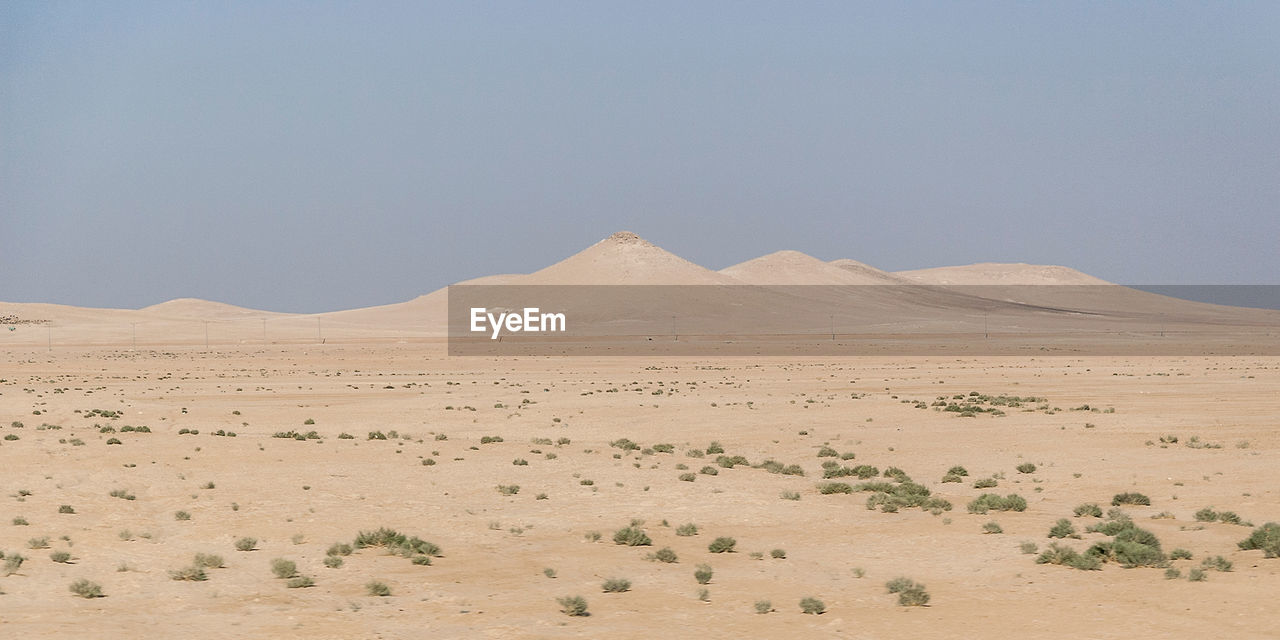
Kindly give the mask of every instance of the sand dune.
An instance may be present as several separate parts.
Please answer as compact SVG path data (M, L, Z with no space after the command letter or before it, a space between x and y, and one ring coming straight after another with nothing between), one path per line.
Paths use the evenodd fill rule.
M634 233L621 231L568 258L511 283L525 285L605 285L620 284L643 285L730 285L743 283L730 277L705 268L673 254L650 243Z
M719 272L747 284L760 285L858 285L883 284L888 281L868 272L860 272L820 260L798 251L783 250L727 267Z
M1068 267L1052 265L1036 265L1021 263L980 263L969 265L931 268L893 272L894 274L921 284L949 285L1107 285L1111 283Z

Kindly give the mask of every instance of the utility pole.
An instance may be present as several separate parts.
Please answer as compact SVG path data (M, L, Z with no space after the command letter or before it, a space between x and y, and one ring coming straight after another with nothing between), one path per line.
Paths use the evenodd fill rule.
M52 349L52 327L47 327L48 335L48 349L51 353Z
M206 351L210 350L209 349L209 333L208 329L209 325L209 321L205 320L204 323L204 327L205 341Z
M834 314L830 315L831 327L831 335L832 341L835 341L836 337L834 323Z
M674 341L678 342L678 333L676 327L676 316L672 314L671 318L672 322L672 326L673 340Z
M984 339L989 339L988 319L988 315L984 312Z

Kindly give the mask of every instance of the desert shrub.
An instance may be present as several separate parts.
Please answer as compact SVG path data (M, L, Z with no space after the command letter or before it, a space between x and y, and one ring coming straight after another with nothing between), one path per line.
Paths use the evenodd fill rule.
M1048 533L1048 537L1053 538L1058 538L1077 537L1075 529L1071 522L1067 519L1063 518L1058 520Z
M50 545L49 538L47 537L36 537L28 540L28 547L32 549L47 549Z
M180 521L188 521L191 517L189 513L185 511L179 511L175 512L174 516L175 520Z
M1019 546L1021 553L1026 554L1031 554L1036 553L1038 547L1035 542L1027 541L1022 541Z
M71 557L71 553L61 550L51 552L50 558L53 562L67 564L65 563L70 563Z
M819 615L825 612L825 604L820 600L811 597L807 597L800 600L799 605L803 614Z
M371 596L382 597L386 597L391 595L391 590L389 586L380 581L374 580L365 584L366 593Z
M655 453L667 453L669 454L674 452L674 445L666 443L660 443L658 444L654 444L652 448Z
M699 472L700 473L705 475L709 475L713 476L718 475L718 469L712 466L707 465L701 468Z
M1049 564L1062 565L1083 570L1096 570L1100 568L1101 562L1098 558L1088 554L1081 554L1070 548L1056 543L1051 543L1047 549L1038 556L1035 560L1037 564Z
M296 563L290 560L279 558L271 560L270 566L272 573L278 578L284 579L293 577L297 575L297 570Z
M1201 568L1192 568L1188 574L1188 580L1194 582L1207 581L1207 574Z
M1238 547L1243 550L1263 550L1266 558L1280 557L1280 523L1268 522L1254 530L1249 537L1239 542Z
M774 611L770 600L759 600L754 603L754 609L757 614L765 614Z
M822 446L819 450L817 454L818 457L836 457L840 454L838 451L828 446Z
M1151 503L1150 498L1143 494L1134 492L1127 492L1114 495L1111 505L1115 506L1124 505L1132 505L1149 506Z
M926 606L930 600L930 596L927 592L922 584L916 584L903 590L898 593L898 604L901 606Z
M236 550L245 552L254 550L256 546L257 540L251 537L243 537L235 541L234 546Z
M724 553L733 552L736 542L733 538L727 537L718 537L708 545L708 550L713 553Z
M617 545L636 546L648 546L652 544L652 541L643 530L635 526L629 526L614 532L613 540Z
M1024 463L1017 466L1016 469L1019 473L1028 474L1034 473L1037 469L1036 465L1028 462L1029 463Z
M1010 494L1004 497L994 494L987 493L981 495L969 503L967 508L970 513L984 514L990 511L1015 511L1020 512L1025 510L1027 505L1026 500L1016 494Z
M79 579L72 583L69 588L72 593L80 597L88 599L93 598L103 597L103 593L101 585L86 579Z
M1216 521L1219 514L1209 507L1205 507L1205 508L1198 510L1194 515L1195 520L1201 522L1212 522Z
M567 596L556 599L561 608L561 612L569 616L574 617L589 616L587 602L582 596Z
M1165 579L1169 580L1181 578L1181 571L1176 568L1170 567L1165 569L1164 575Z
M796 501L800 500L801 495L797 492L791 491L783 491L780 495L781 499Z
M983 525L982 529L984 534L998 534L1003 533L1003 529L997 522L993 521L989 521Z
M18 572L20 568L25 561L25 557L16 553L12 553L3 557L3 575L8 576Z
M708 456L709 455L723 454L725 451L721 444L715 441L713 441L706 447L705 452Z
M331 545L326 551L326 555L333 556L350 556L353 552L353 548L350 544L338 542Z
M216 554L197 553L194 558L193 563L194 566L205 568L223 568L225 565L223 557Z
M169 571L169 575L172 580L179 581L203 581L207 580L207 575L203 567L192 565L176 570Z
M75 514L75 509L70 505L63 504L59 506L58 513L63 514Z
M698 528L696 524L692 523L686 523L676 528L675 535L683 537L698 535Z
M336 569L342 567L345 562L342 557L334 555L327 555L323 561L323 564L328 568Z
M698 584L704 585L709 583L713 576L713 571L709 564L698 564L693 575Z
M697 479L697 474L690 472L679 474L678 479L681 481L689 482L693 482Z
M29 526L29 522L27 521L25 517L20 516L16 516L11 520L12 526Z
M308 576L296 576L286 581L286 588L306 588L314 586L314 579Z
M772 558L777 559L786 559L786 551L782 549L778 548L771 550L770 554Z
M1182 548L1174 548L1169 554L1169 559L1172 560L1190 559L1193 557L1191 552L1189 550Z
M998 481L994 478L984 478L978 480L973 483L973 487L978 489L993 488L998 485Z
M1094 517L1102 517L1102 509L1095 503L1083 503L1074 508L1074 516L1079 517L1087 516Z
M629 591L631 586L631 582L624 578L608 578L602 585L602 590L607 593L619 593Z
M820 493L825 495L836 494L849 494L853 493L853 487L847 483L839 482L832 482L830 483L822 483L818 488Z
M1222 572L1231 572L1234 564L1221 555L1211 557L1207 557L1202 560L1201 567L1208 570L1214 570Z
M968 476L969 474L967 470L962 466L957 465L952 467L947 471L946 475L950 475L960 477Z
M1239 525L1243 523L1239 515L1230 511L1225 511L1218 514L1218 520L1223 523Z
M442 551L439 546L414 536L410 537L388 528L382 527L375 531L360 531L353 543L355 548L382 547L389 553L406 557L411 557L415 555L440 556Z
M664 547L653 554L654 559L660 562L667 563L676 563L678 560L677 554L673 550L668 547Z

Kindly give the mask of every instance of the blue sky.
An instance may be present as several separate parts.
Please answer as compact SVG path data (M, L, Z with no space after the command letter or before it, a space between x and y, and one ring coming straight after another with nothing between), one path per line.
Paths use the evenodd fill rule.
M271 310L310 312L397 302L468 277L539 269L623 228L707 267L719 268L775 250L792 248L826 259L850 257L890 270L990 261L1064 264L1116 282L1175 284L1280 284L1280 3L749 3L745 2L363 3L60 3L0 2L0 300L135 308L177 297L200 297Z

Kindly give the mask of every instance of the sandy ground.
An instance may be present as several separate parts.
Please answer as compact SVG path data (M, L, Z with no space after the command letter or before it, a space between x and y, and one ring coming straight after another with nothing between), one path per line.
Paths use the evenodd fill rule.
M1280 359L1259 357L921 358L448 358L438 344L357 344L142 348L13 348L0 356L0 550L28 558L15 573L0 579L0 637L206 638L647 637L679 629L704 637L991 638L1277 637L1280 560L1236 549L1251 527L1193 519L1201 507L1233 511L1254 524L1280 520L1277 419L1280 414ZM1048 528L1065 516L1082 531L1092 518L1072 518L1073 507L1128 491L1149 495L1152 505L1123 508L1168 549L1186 548L1194 558L1172 562L1184 577L1166 580L1163 568L1079 570L1036 562L1019 544L1048 545ZM915 508L887 514L865 508L866 493L821 495L823 446L857 455L843 465L897 466L955 506L936 515ZM323 565L329 545L384 526L437 543L443 552L425 567L374 548L358 550L337 569ZM973 392L1046 398L1000 416L967 417L911 404ZM716 457L690 457L715 441L754 464L770 459L803 467L804 478L741 466L700 474ZM965 504L985 491L1021 494L1030 505L1023 513L968 514ZM901 607L883 584L902 575L927 585L929 607ZM198 553L220 554L226 563L200 582L170 579ZM291 558L315 586L290 589L269 570L273 558ZM637 518L654 543L649 548L614 545L611 535ZM1191 583L1187 571L1218 554L1235 567ZM590 617L564 616L555 599L572 594L587 598ZM105 598L76 598L68 586L81 577L101 584ZM707 545L719 535L736 539L736 553L712 554ZM602 593L601 583L612 576L631 580L628 593ZM302 441L271 436L285 430L316 431L323 439ZM703 588L692 575L700 562L712 565L715 577ZM820 598L826 614L801 614L802 597ZM1081 550L1106 536L1084 533L1064 543ZM679 555L672 565L645 559L663 546ZM963 483L940 482L953 464L970 471ZM392 596L367 595L370 580L384 581ZM975 489L973 480L1000 474L995 489ZM256 551L236 551L235 540L257 537ZM609 444L623 437L645 449L627 452ZM675 535L685 523L697 523L697 536ZM370 431L397 432L388 440L367 440ZM674 444L674 454L647 451L658 443ZM1187 447L1193 436L1222 448ZM57 550L71 553L70 564L51 560ZM43 536L50 548L31 549L28 541ZM760 600L771 601L772 613L755 613ZM504 496L498 485L519 485L519 493ZM1014 470L1025 461L1038 466L1033 474ZM992 520L1004 533L983 533ZM146 424L151 433L120 430ZM117 488L137 499L110 497Z

